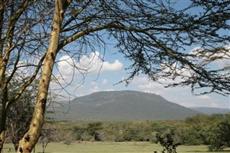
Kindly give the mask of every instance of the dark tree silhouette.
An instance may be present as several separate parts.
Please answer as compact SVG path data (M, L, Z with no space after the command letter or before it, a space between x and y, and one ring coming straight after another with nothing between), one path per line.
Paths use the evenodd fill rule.
M177 148L180 144L180 143L174 131L172 130L167 130L162 133L157 133L156 136L156 143L159 143L163 148L163 149L162 153L177 153L176 150L176 146Z

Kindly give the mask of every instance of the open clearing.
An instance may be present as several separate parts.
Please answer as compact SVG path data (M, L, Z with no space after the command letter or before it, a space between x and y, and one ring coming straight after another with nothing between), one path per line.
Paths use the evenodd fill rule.
M163 149L159 145L146 142L79 142L81 143L76 142L69 145L68 145L61 143L49 143L46 149L46 153L152 153L157 150L159 152ZM208 153L208 151L207 146L179 146L177 150L178 153ZM11 153L8 148L12 148L12 145L8 144L6 145L5 146L4 153ZM36 147L36 153L41 153L42 151L41 147L40 145ZM230 153L230 148L227 149L219 153Z

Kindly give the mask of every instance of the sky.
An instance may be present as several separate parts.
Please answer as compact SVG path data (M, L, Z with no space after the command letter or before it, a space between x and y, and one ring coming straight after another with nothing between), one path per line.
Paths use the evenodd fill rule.
M163 84L157 83L150 80L144 75L137 76L127 85L124 83L118 83L129 75L129 70L127 70L131 62L124 58L122 54L118 53L117 49L113 47L113 42L107 46L105 50L101 50L98 47L98 51L94 51L86 55L82 55L79 59L73 59L67 55L62 55L58 56L58 62L54 70L55 78L60 82L57 84L53 81L51 84L51 90L52 90L59 94L64 95L64 99L73 99L73 98L90 94L94 92L104 91L127 90L133 90L157 94L163 97L169 101L188 107L211 107L230 108L230 97L219 95L214 93L206 95L194 95L191 91L190 86L182 87L165 88L164 84L166 84L168 80L162 80ZM179 0L175 7L182 9L190 1ZM73 65L77 66L80 70L74 70ZM224 64L230 64L229 60L224 62ZM217 64L223 64L222 60L221 62ZM81 75L84 73L88 75ZM195 12L198 10L194 10ZM191 50L194 48L190 48ZM65 90L58 90L63 89Z
M149 80L147 76L141 75L136 77L127 85L124 83L118 83L129 75L129 70L127 70L128 65L129 67L130 62L125 59L122 54L120 54L112 48L108 48L104 55L104 53L98 51L92 52L87 55L81 56L79 60L73 60L69 55L65 55L58 57L59 62L58 62L56 67L59 73L55 72L56 74L56 78L59 79L59 83L66 89L64 90L58 90L61 89L60 85L53 82L51 84L51 89L59 94L63 94L66 101L66 98L71 99L81 96L87 95L96 92L102 91L133 90L157 94L163 97L169 101L188 107L211 107L230 108L230 98L220 95L216 94L202 95L199 96L192 94L190 87L182 87L164 88L164 82L164 80L162 84ZM78 71L74 70L73 65L83 68ZM87 68L87 75L82 75ZM167 83L166 79L165 83Z

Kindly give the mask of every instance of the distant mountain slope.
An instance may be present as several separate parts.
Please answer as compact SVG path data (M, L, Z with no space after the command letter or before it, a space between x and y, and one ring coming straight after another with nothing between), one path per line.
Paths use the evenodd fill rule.
M228 109L223 108L219 108L205 107L192 107L194 108L190 108L196 111L201 112L201 113L210 115L213 114L223 114L230 113L230 108Z
M160 96L158 95L140 92L134 91L109 91L105 92L99 92L95 93L85 96L77 98L70 102L70 104L66 105L69 109L68 113L62 114L57 115L59 119L72 120L132 120L166 120L181 119L198 114L198 112L179 105L174 103L169 102Z

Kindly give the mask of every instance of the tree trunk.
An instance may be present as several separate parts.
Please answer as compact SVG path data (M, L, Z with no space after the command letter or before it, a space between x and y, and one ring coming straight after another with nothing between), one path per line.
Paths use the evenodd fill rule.
M1 131L0 134L0 153L2 152L3 146L5 139L5 131Z
M5 128L6 124L6 112L5 105L5 101L3 100L6 100L2 98L3 103L2 101L1 115L0 113L1 117L0 126L0 153L2 152L3 147L5 140L5 136L6 126Z
M63 4L67 2L66 1L60 0L56 0L55 3L55 10L53 20L52 31L50 35L49 45L43 65L41 77L39 84L38 93L37 92L36 102L32 119L30 124L29 129L22 139L20 140L19 145L17 152L18 153L31 153L35 146L40 136L44 120L45 111L48 92L53 67L58 50L59 34L60 34L61 26L63 18L64 11L63 8Z
M0 92L3 94L1 94L2 96L1 98L2 104L0 112L1 117L0 124L0 153L2 152L3 147L5 140L6 123L6 111L5 107L6 109L6 104L7 98L5 96L4 92ZM0 88L2 87L0 82ZM3 91L2 89L1 91Z
M14 145L15 153L17 151L19 144L17 143L15 144Z

